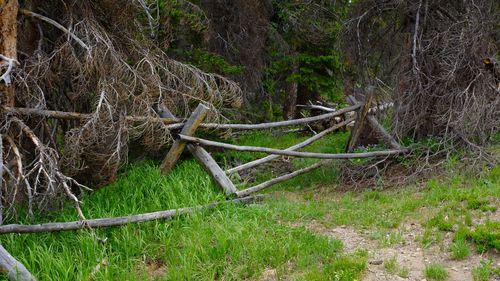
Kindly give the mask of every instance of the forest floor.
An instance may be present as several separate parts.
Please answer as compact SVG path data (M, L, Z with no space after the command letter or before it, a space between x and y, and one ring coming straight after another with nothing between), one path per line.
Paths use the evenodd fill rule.
M352 191L336 183L338 166L326 167L273 187L264 202L247 206L229 205L176 218L169 221L157 221L106 229L40 234L8 235L0 236L0 243L41 280L350 280L500 280L500 166L478 176L459 169L459 163L449 161L435 177L402 186L373 185ZM87 218L109 217L189 206L224 200L223 194L193 159L183 159L169 176L160 175L157 162L142 161L125 168L116 182L84 197L82 207ZM299 136L268 137L264 134L243 136L239 143L281 147L286 147L304 138ZM308 151L341 152L348 133L339 133L316 142ZM299 160L292 163L285 162L263 171L244 174L245 179L260 181L270 177L273 172L281 172L307 164L311 160ZM215 152L218 161L233 166L237 161L246 162L258 156L252 154ZM75 210L69 206L48 217L36 216L35 222L76 220Z

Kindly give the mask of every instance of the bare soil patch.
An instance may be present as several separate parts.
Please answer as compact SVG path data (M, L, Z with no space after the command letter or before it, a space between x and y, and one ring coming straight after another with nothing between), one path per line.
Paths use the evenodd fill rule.
M298 227L302 226L311 231L318 234L323 235L343 241L346 253L351 253L359 249L367 250L369 254L369 261L367 270L362 280L371 281L402 280L416 280L420 281L425 280L424 271L427 264L432 263L440 263L448 270L449 274L448 280L473 280L472 275L472 271L473 267L478 265L481 260L486 259L492 259L495 265L500 264L500 258L498 253L489 253L481 255L474 252L467 258L461 261L452 260L447 249L451 243L451 233L448 233L440 244L424 249L419 242L418 238L422 231L422 227L417 223L409 223L398 228L402 235L402 242L398 244L387 247L381 247L379 242L369 238L370 231L362 232L349 226L343 226L327 227L315 220L307 222L294 224L293 226ZM384 263L392 258L396 259L399 267L408 269L408 277L404 278L397 275L397 272L393 274L388 273L384 267Z

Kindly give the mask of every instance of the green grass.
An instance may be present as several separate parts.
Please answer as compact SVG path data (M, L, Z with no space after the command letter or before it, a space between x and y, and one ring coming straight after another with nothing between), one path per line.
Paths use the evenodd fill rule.
M395 274L397 271L399 266L397 261L396 257L389 258L391 259L385 261L383 265L384 265L384 269L387 270L385 271L391 274Z
M406 267L402 266L397 262L397 258L395 256L385 261L383 265L386 272L390 274L397 274L399 277L404 278L408 278L409 276L409 269Z
M500 250L500 221L486 221L486 223L478 225L472 230L469 232L468 237L475 243L477 247L477 251L481 253L493 249Z
M406 267L400 267L398 274L399 277L404 278L408 278L410 273L408 268Z
M451 258L455 260L462 260L466 258L470 255L470 249L466 241L461 239L459 240L454 242L451 247Z
M454 246L451 246L452 255L463 256L463 248L459 241L468 241L484 251L498 246L498 222L486 222L482 225L474 225L473 220L490 212L500 196L500 179L498 169L493 169L490 174L473 177L454 171L421 184L381 191L368 186L365 192L336 192L339 163L331 165L275 186L264 192L274 192L273 196L261 204L245 206L229 205L176 218L169 221L156 221L106 229L54 233L0 236L0 243L41 280L129 280L143 280L149 277L164 280L230 280L257 279L268 270L275 272L277 277L295 280L360 280L367 265L367 252L344 253L340 241L295 225L307 224L312 219L327 227L346 225L359 229L370 230L382 246L388 247L405 242L397 228L409 222L417 222L425 227L421 240L426 245L440 243L445 232L454 232ZM111 217L190 206L225 200L224 195L195 161L183 159L168 176L161 176L156 163L150 162L137 163L126 168L116 182L84 197L82 207L87 218ZM243 135L238 143L284 148L306 138L299 135L270 136L266 133ZM308 151L335 153L342 150L349 134L339 133L327 137L308 147ZM36 216L34 221L24 219L24 223L77 220L77 214L69 203L62 212L55 212L48 216ZM255 154L216 152L219 163L246 162L260 156ZM254 181L267 180L273 175L267 167L258 171ZM395 264L394 274L404 277L409 275L408 269ZM298 159L293 161L294 169L309 164L315 160ZM106 264L94 275L90 274L99 263ZM386 266L392 271L390 263Z
M424 274L427 279L430 280L442 281L447 279L449 275L449 274L443 266L439 264L430 264L426 266Z
M94 280L142 280L147 274L147 264L154 264L165 269L162 278L169 280L211 280L215 279L238 280L258 277L267 267L306 281L308 275L313 274L319 280L330 280L332 275L339 276L340 280L351 280L360 276L366 266L366 260L342 254L342 242L314 234L304 228L294 228L278 223L273 212L264 205L246 206L228 205L214 210L197 213L167 221L156 221L107 229L42 234L8 235L0 237L2 244L41 280L87 280L95 266L105 260L107 264L95 275ZM148 162L132 166L113 184L83 199L83 208L87 218L109 217L188 206L223 200L224 196L195 162L190 160L181 162L168 177L161 176L156 165ZM74 210L69 206L63 213L36 221L66 221L77 219Z
M476 281L486 281L490 280L490 276L491 276L493 272L492 263L491 261L488 261L482 260L479 265L473 268L472 272L473 280Z

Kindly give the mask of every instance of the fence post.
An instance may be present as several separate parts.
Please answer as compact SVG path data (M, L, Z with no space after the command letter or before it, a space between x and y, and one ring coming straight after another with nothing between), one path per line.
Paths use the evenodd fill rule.
M224 191L227 196L229 196L237 192L236 188L232 182L216 162L211 156L203 147L197 145L189 144L188 143L187 147L189 151L193 154L198 162L205 170Z
M173 145L164 159L160 168L161 171L164 175L170 172L180 157L186 145L185 141L179 139L174 141ZM191 115L184 125L181 131L181 134L189 135L193 135L196 130L206 116L208 112L209 108L206 106L200 103L193 113Z
M208 152L203 148L199 146L191 144L187 144L187 148L193 155L198 162L205 170L223 190L227 196L234 194L237 190L232 182ZM168 109L169 108L164 108L169 118L176 118ZM173 165L168 169L172 168L175 163L171 164L170 163L167 165ZM194 116L196 111L191 115ZM183 148L182 147L180 151L181 153ZM199 121L201 124L202 119ZM178 157L177 155L177 159L174 161L177 161Z
M367 118L368 123L371 127L376 133L379 137L381 139L387 143L390 147L394 149L401 150L406 149L398 143L384 128L377 120L374 116L369 114L366 118ZM347 96L347 101L352 104L356 104L357 102L356 98L353 96Z
M366 118L369 112L370 106L374 98L375 88L371 86L367 88L367 92L363 106L359 109L353 130L351 132L346 148L346 152L351 152L355 147L358 141L360 135L363 129Z

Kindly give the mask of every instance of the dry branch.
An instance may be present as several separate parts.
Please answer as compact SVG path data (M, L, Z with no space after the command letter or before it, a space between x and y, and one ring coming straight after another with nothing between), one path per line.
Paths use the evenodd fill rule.
M500 6L496 0L467 1L463 2L449 1L391 0L385 1L367 0L357 2L351 10L353 20L347 23L344 39L344 52L348 61L353 62L353 76L361 76L366 69L375 70L368 75L391 90L390 94L395 106L392 121L392 133L399 139L406 137L416 140L425 139L432 136L440 140L439 149L434 148L426 158L442 155L448 155L458 148L466 147L476 163L486 160L491 164L497 161L485 148L498 131L500 99L494 77L485 69L481 62L485 56L489 57L499 53L498 35L497 31L500 20ZM415 162L422 166L428 166L428 159ZM402 25L387 25L386 22L398 22Z
M289 151L293 151L307 146L316 141L320 139L329 133L334 131L349 124L355 120L355 118L351 118L346 120L331 127L321 132L302 142L290 147L285 150ZM230 174L251 168L255 167L262 164L266 163L280 157L279 155L268 155L268 156L258 159L227 170L225 173Z
M166 220L177 216L191 213L202 210L213 209L221 205L229 203L234 203L249 204L262 201L265 196L252 196L208 204L199 206L174 209L134 215L111 218L90 219L84 221L58 222L34 225L27 225L13 224L0 226L0 234L17 233L29 233L50 232L76 230L86 228L97 228L118 226L128 224L162 219Z
M8 276L10 280L21 281L36 281L35 277L25 268L25 266L18 261L0 244L0 271L4 273Z
M5 72L0 76L0 82L3 81L7 87L11 85L11 74L14 67L18 63L15 59L7 57L1 54L0 55L0 59L5 60L7 63L7 68Z
M275 149L263 147L249 146L242 146L218 142L189 136L182 135L178 135L182 140L199 144L209 146L240 151L259 152L288 156L304 158L333 159L343 159L366 158L386 156L401 154L406 152L406 150L390 150L378 151L359 153L350 153L328 154L322 153L304 152L300 152L288 150Z
M24 179L28 193L29 207L30 207L29 212L32 212L32 202L33 198L42 182L47 182L47 188L45 196L51 197L57 193L61 186L66 194L74 203L80 219L86 220L80 207L80 202L70 189L69 185L74 184L79 187L89 190L92 190L87 187L80 184L72 178L64 175L59 169L57 164L58 158L57 153L51 148L46 146L24 122L14 117L13 116L12 120L33 144L36 148L37 155L30 169L21 175ZM33 177L33 184L30 184L27 178L31 176Z
M22 9L21 14L27 16L25 24L16 24L17 0L6 1L14 9L2 9L2 35L8 34L12 44L2 37L0 54L17 60L16 47L21 50L20 64L12 78L12 86L5 90L5 81L0 81L2 96L7 98L0 107L2 113L0 130L9 149L4 162L12 163L13 173L8 166L5 171L9 181L4 181L3 191L6 216L13 215L17 206L32 210L37 209L42 212L60 202L68 193L64 181L71 189L78 185L70 177L94 186L101 186L115 180L120 165L127 162L130 145L140 145L148 152L155 152L173 142L172 131L166 125L183 122L197 104L203 102L211 108L206 122L219 123L223 119L222 110L240 106L244 96L238 84L220 75L207 73L193 66L171 59L157 40L136 35L144 31L141 20L129 21L133 18L140 18L143 11L135 1L77 1L69 5L63 1L33 1L33 12ZM158 119L157 105L168 105L180 119ZM15 119L21 119L39 139L42 146L32 144L33 139L19 129ZM14 107L14 96L17 103L29 109L2 110L4 106ZM16 26L21 27L21 41L16 44ZM1 76L8 67L6 61L2 60ZM12 147L5 137L10 135L15 142ZM40 108L49 108L55 111L35 111ZM40 117L57 118L57 123ZM63 137L64 141L52 141L57 137ZM72 113L68 111L84 112L89 114ZM15 167L17 159L22 164ZM62 171L68 176L63 178Z
M47 23L52 25L58 29L64 32L70 36L76 42L83 48L87 51L87 54L90 55L91 53L91 48L86 44L78 37L68 29L52 19L44 16L25 9L19 9L19 13L23 15L32 17L43 21Z
M327 163L331 162L331 160L323 160L307 167L298 170L293 172L270 180L254 186L240 191L236 192L237 197L240 197L247 196L250 194L261 190L276 184L306 173L316 169L326 164Z

